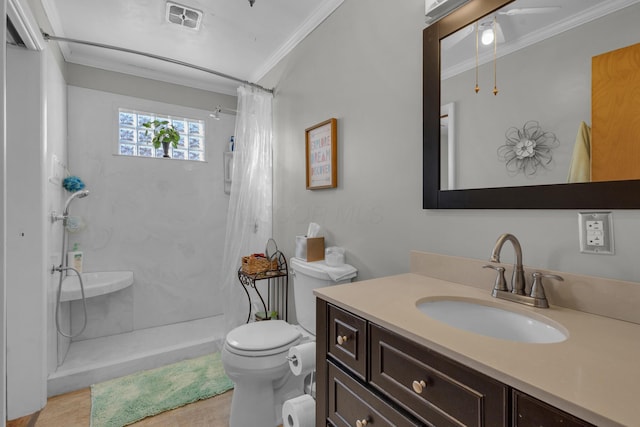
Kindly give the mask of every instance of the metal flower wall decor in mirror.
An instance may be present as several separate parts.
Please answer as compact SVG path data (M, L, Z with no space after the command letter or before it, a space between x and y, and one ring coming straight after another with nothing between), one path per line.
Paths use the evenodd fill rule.
M533 175L537 173L540 168L547 169L552 160L552 149L560 145L555 133L544 131L537 121L528 121L521 128L511 127L505 132L506 143L497 149L497 153L500 159L506 163L505 165L508 173L512 176L522 173L526 175Z

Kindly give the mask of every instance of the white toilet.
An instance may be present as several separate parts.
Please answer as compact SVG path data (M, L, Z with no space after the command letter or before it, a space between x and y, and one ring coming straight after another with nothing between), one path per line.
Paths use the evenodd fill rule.
M280 320L265 321L246 324L233 329L227 335L222 353L222 362L227 375L235 384L229 423L229 427L246 427L251 426L274 427L282 423L282 406L284 401L302 394L304 378L295 376L291 373L287 357L290 347L315 339L316 327L314 289L349 282L356 276L358 270L346 264L338 269L327 266L323 261L309 263L297 258L290 258L290 268L292 275L296 317L299 325L292 325Z

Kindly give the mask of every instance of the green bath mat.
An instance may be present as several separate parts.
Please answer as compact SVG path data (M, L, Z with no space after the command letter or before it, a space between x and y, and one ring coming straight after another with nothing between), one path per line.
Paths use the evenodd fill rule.
M222 366L220 352L146 371L92 385L91 390L92 403L91 412L91 427L121 427L135 422L147 417L197 401L221 394L233 388L233 384L227 377Z

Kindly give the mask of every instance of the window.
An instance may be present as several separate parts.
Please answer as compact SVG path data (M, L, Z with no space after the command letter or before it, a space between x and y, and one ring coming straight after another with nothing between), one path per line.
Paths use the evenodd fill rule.
M119 139L118 150L119 155L163 158L163 148L155 149L152 144L152 131L145 135L146 128L142 124L156 120L168 120L179 133L181 137L176 148L171 147L168 154L174 159L205 161L205 128L203 120L192 119L181 117L162 115L123 109L119 109L119 118L118 135Z

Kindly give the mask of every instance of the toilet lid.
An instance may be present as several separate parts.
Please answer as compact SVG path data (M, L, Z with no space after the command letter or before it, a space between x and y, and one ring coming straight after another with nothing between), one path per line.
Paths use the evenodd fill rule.
M301 337L301 333L298 329L282 320L269 320L242 325L234 329L227 334L226 341L227 345L235 349L245 351L260 351L277 349L283 347L289 346Z

